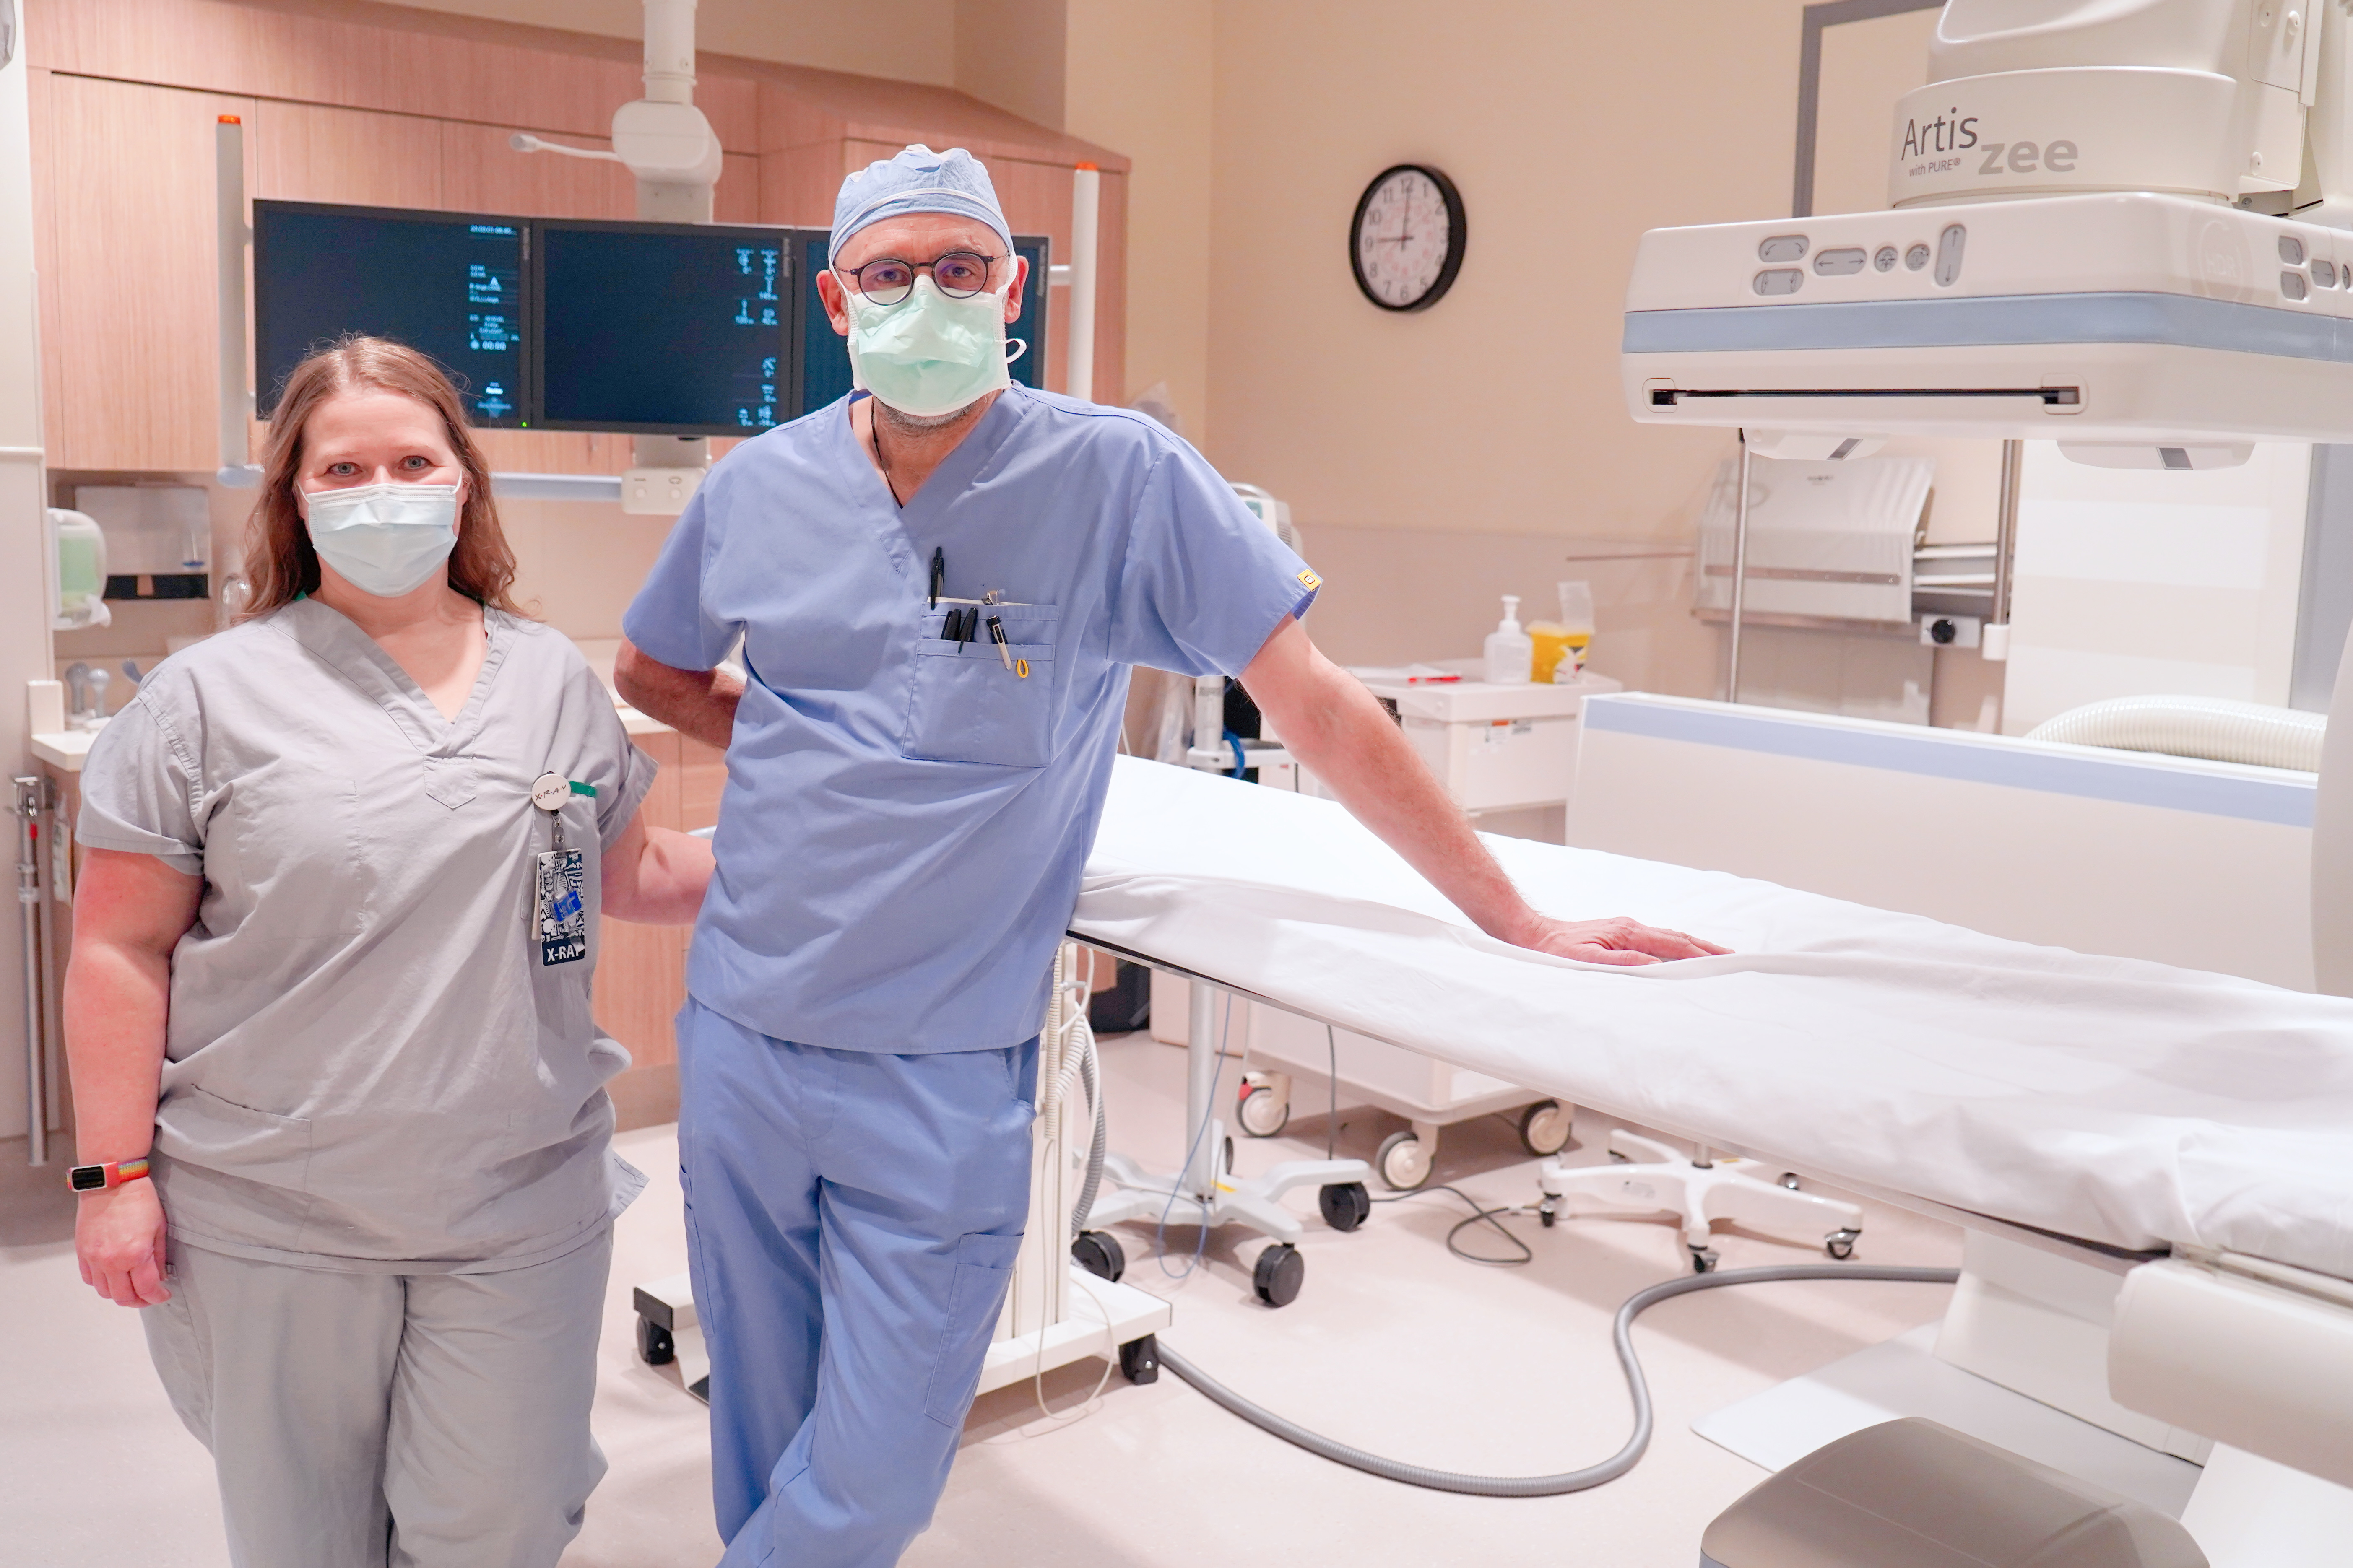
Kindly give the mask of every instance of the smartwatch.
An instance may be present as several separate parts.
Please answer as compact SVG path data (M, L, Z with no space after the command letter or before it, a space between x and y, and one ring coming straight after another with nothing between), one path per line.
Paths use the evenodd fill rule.
M145 1177L149 1175L149 1160L142 1158L114 1163L76 1165L70 1168L69 1174L69 1188L77 1194L112 1189L126 1182Z

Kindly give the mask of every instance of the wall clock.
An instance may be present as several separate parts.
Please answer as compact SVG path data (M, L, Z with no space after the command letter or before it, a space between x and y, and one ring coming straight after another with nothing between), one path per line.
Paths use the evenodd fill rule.
M1452 182L1442 172L1420 164L1400 164L1384 171L1370 183L1356 205L1350 230L1350 259L1356 280L1366 298L1380 308L1396 312L1427 309L1445 294L1457 278L1464 250L1465 225L1463 204Z

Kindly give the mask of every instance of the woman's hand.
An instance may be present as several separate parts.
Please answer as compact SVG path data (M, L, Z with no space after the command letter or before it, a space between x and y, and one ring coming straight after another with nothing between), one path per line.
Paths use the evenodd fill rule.
M171 1298L164 1281L167 1224L152 1180L139 1178L111 1189L81 1195L76 1227L76 1248L83 1280L108 1300L124 1307L157 1305Z

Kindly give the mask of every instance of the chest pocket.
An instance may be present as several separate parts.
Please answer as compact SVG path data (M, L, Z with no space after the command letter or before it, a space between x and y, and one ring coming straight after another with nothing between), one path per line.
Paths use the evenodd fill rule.
M916 647L902 753L917 760L970 763L1025 768L1042 767L1050 758L1057 697L1055 658L1059 609L1046 605L1003 605L980 608L982 630L972 642L948 641L936 636L945 611L928 613ZM1009 644L1002 647L987 637L987 619L993 615L1001 621Z

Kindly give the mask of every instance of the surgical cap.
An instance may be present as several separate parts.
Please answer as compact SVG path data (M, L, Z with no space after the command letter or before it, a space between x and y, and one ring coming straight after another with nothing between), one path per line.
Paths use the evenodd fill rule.
M955 147L938 153L920 143L910 145L892 159L875 162L845 180L838 196L828 254L829 264L845 243L860 229L885 219L918 213L946 214L971 218L988 226L1011 250L1010 234L985 165L965 150Z

